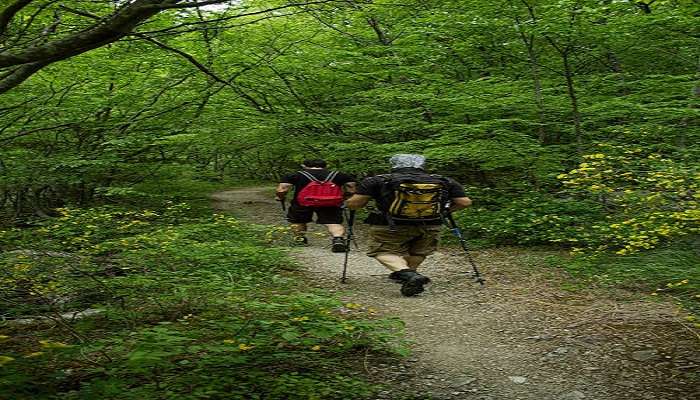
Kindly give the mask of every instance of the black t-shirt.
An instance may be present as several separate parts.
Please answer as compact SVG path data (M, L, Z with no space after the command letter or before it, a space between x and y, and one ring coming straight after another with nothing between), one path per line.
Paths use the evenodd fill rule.
M382 197L382 187L386 182L389 175L368 177L364 179L358 184L355 194L372 196L371 197L376 200ZM450 178L445 177L448 191L448 196L450 199L454 198L467 197L461 184ZM429 176L430 174L420 169L414 168L401 168L392 170L392 174L396 173L398 174L425 175ZM383 215L379 215L375 212L373 216L371 213L366 222L376 225L385 225L388 223ZM397 225L406 224L416 224L412 222L397 221ZM439 221L433 224L440 224Z
M298 171L291 174L284 176L279 183L288 183L294 185L294 196L292 201L296 203L296 196L299 192L302 189L311 182L310 180ZM305 169L304 172L308 173L320 181L324 181L332 171L325 169ZM355 178L353 176L340 172L339 171L332 181L334 183L340 186L350 182L355 182Z

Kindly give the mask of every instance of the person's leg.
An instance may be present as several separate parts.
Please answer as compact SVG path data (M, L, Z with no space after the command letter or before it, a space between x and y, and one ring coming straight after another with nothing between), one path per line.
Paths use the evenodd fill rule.
M416 270L422 262L426 259L426 256L418 255L408 255L410 256L405 256L403 257L406 261L409 269Z
M304 245L308 243L306 236L307 228L307 223L312 221L312 210L307 207L302 207L292 202L287 214L287 219L290 223L290 228L292 232L295 244Z
M409 244L408 256L406 256L407 262L410 268L416 270L421 263L426 259L426 257L432 254L437 250L439 243L440 226L424 226L420 227L415 227L417 231L416 235L414 238Z
M402 283L401 293L405 296L414 296L424 291L424 285L430 284L430 278L417 272L419 265L431 254L436 250L438 242L439 226L436 230L431 227L415 226L409 228L411 238L407 245L409 254L402 256L408 267L408 271L399 272Z
M405 296L414 296L424 291L423 286L429 283L430 279L418 273L410 267L408 259L415 263L419 260L416 258L410 258L409 251L411 241L415 239L416 227L405 226L397 227L394 231L385 226L372 226L370 229L370 237L373 243L368 255L375 258L388 269L392 271L389 278L402 284L401 293Z
M346 251L349 243L345 243L344 235L346 230L342 224L343 219L342 210L338 207L323 207L321 208L316 208L315 210L317 217L316 222L325 225L332 237L331 248L332 252L340 253Z
M388 226L378 225L370 225L369 231L370 245L367 255L374 258L393 273L403 270L409 269L407 262L403 257L408 254L408 242L410 238L406 238L405 231L401 230L391 231Z
M290 226L295 241L301 241L306 242L307 223L291 223Z
M337 224L325 224L328 230L332 237L331 244L331 251L335 253L342 253L346 252L350 243L346 243L346 239L344 237L345 230L343 225Z
M332 237L343 237L345 232L345 229L343 225L339 224L324 224L328 230Z
M378 253L373 257L388 269L393 272L396 272L404 270L410 269L408 264L406 258L400 255L388 253Z

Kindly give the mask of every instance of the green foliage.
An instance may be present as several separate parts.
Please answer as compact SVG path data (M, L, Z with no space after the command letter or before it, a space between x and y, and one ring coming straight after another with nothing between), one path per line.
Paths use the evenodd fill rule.
M665 253L675 260L679 243L693 243L698 234L698 161L697 5L687 0L645 2L584 0L487 2L482 0L384 1L349 3L333 2L238 16L239 11L282 6L281 1L245 2L225 8L164 11L136 28L139 34L47 67L0 97L0 243L3 286L16 282L17 290L1 289L3 307L11 318L40 312L60 321L60 312L97 306L105 310L99 317L75 322L83 329L61 339L75 344L40 366L60 372L45 385L66 388L65 396L145 398L154 389L167 396L217 397L221 388L240 394L258 380L255 390L299 384L308 398L346 388L352 381L331 378L329 387L300 367L335 354L327 345L337 337L339 352L351 352L349 343L383 343L366 328L355 327L364 334L348 342L341 320L294 321L277 326L292 305L309 299L290 295L289 281L275 272L289 264L276 250L264 249L249 229L225 218L193 220L193 213L176 204L227 185L276 180L306 157L327 158L334 167L362 176L387 171L386 158L396 152L421 152L428 156L429 168L464 182L475 205L458 217L468 236L483 243L558 246L605 261L580 268L601 276L631 269L630 279L648 277L656 286L696 279L680 272L693 269L692 263L659 261ZM226 322L241 333L250 349L215 353L232 366L253 362L245 356L274 347L309 353L297 370L275 369L268 364L254 365L249 378L217 372L201 388L187 387L188 367L201 361L191 346L211 346L222 338L202 339L203 320L179 321L188 315L211 314L211 320L226 320L217 307L241 318ZM0 40L22 46L66 36L114 10L111 1L81 2L78 13L59 3L31 4L20 11ZM25 349L0 360L7 368L30 368ZM244 316L262 312L272 324L250 332ZM130 372L129 356L146 351L144 373ZM167 349L160 347L154 335L184 339ZM25 383L46 372L40 369L13 375ZM139 211L115 206L80 208L102 204L132 205ZM650 268L626 268L637 258ZM170 322L165 331L153 331L158 322ZM266 301L283 304L280 309L266 308ZM272 336L272 325L287 337ZM115 342L108 342L106 331L114 331ZM85 351L76 334L92 347ZM11 228L18 222L30 229ZM79 348L90 357L73 354Z
M679 237L697 235L700 231L700 210L698 206L700 183L700 172L682 162L677 162L659 153L638 147L622 146L602 143L598 145L601 153L583 155L584 162L577 168L559 176L567 188L578 197L594 201L609 211L606 220L590 226L580 235L587 246L599 251L613 249L618 254L624 255L655 247L661 243Z
M549 258L548 263L553 266L564 268L575 277L583 282L614 287L622 287L631 290L672 299L697 316L700 312L700 271L696 267L700 261L700 254L697 250L697 240L681 240L671 245L665 245L646 252L632 255L622 256L603 254L588 256L566 257L554 256ZM693 317L689 317L689 322L697 322Z
M102 398L126 399L147 398L264 398L268 399L365 398L375 391L360 375L347 372L356 353L401 351L399 335L402 327L397 321L376 319L374 310L355 304L344 304L323 294L298 291L295 280L280 273L294 267L280 249L266 247L259 237L265 230L252 228L229 216L195 217L187 204L170 203L153 210L108 207L59 210L61 216L30 229L3 232L4 253L0 261L0 305L7 322L1 327L0 396L9 398L60 399ZM30 317L35 321L22 324L19 319ZM41 317L55 328L45 329Z
M584 155L578 167L558 176L566 189L557 196L545 196L535 192L510 200L492 200L495 204L489 205L489 190L474 194L475 199L484 199L487 204L464 213L460 220L473 236L488 238L495 243L518 244L545 244L558 243L573 247L575 252L600 252L612 250L621 255L634 253L682 237L697 235L699 223L697 194L700 175L691 167L639 146L625 146L602 143L596 147L601 152Z
M456 218L468 237L477 238L495 244L540 245L558 243L571 245L579 242L583 230L603 216L603 208L592 202L581 201L571 198L558 198L534 193L523 197L519 197L509 202L503 202L486 207L477 206L457 214Z

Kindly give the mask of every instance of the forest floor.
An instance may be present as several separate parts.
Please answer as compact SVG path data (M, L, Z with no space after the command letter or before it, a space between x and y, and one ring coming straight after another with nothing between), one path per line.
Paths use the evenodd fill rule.
M303 274L308 285L336 293L342 300L378 310L381 316L403 319L412 354L404 359L366 359L362 367L371 379L386 384L387 388L377 399L419 398L423 399L512 400L589 400L688 400L700 398L700 335L683 319L684 315L674 304L661 300L653 302L645 295L622 290L578 285L561 269L546 266L543 260L547 253L513 248L500 248L474 251L475 259L487 281L483 288L473 283L469 275L470 268L461 249L445 247L421 265L421 271L433 280L422 295L410 298L402 297L398 285L387 279L388 271L364 254L364 226L358 223L356 231L360 250L353 248L350 254L347 284L339 283L344 254L330 253L330 242L322 226L311 225L310 246L293 249L290 253L304 268ZM216 210L230 212L245 220L260 224L285 225L279 203L272 200L270 188L244 188L214 193L213 198Z

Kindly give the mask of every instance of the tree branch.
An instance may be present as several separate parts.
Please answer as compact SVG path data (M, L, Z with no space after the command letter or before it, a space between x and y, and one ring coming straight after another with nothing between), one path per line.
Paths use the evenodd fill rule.
M184 58L202 72L213 79L215 81L233 89L237 94L246 100L259 111L264 113L268 113L271 111L264 107L257 101L245 92L228 81L221 78L189 54L181 50L169 46L163 43L144 35L136 34L136 36L141 37L145 40L152 43L161 48L175 53Z
M647 3L640 1L630 0L635 6L641 10L646 14L651 14L652 12L651 5L657 0L652 0Z
M183 23L166 28L152 31L141 32L145 34L161 33L175 31L180 28L188 26L205 25L213 23L227 21L244 17L264 14L289 8L314 5L319 5L337 1L335 0L321 0L319 1L311 1L299 3L291 3L276 7L273 7L258 11L244 12L239 14L194 22ZM283 14L278 16L293 15L297 13L291 13L289 14ZM273 17L266 17L263 19L271 18Z
M0 38L4 34L12 19L19 11L34 0L17 0L0 12Z
M68 7L63 4L59 4L59 8L74 14L77 15L97 20L101 20L101 17L98 16L94 14L84 11Z
M13 47L18 46L21 40L27 33L34 22L38 16L51 6L58 0L50 0L43 3L38 4L33 12L26 18L23 18L23 26L12 34L13 38L11 41L9 37L7 37L7 40L3 40L3 45L6 47L0 48L0 53L4 52ZM30 43L35 39L30 39L25 43ZM24 20L26 19L26 23Z
M161 12L168 9L187 8L230 2L232 0L209 0L196 2L182 2L185 0L133 0L126 3L109 16L101 17L67 7L62 9L90 18L100 18L91 26L87 28L60 38L14 52L0 52L0 69L18 67L0 79L0 95L18 85L30 76L49 64L72 57L117 41L131 33L138 25ZM229 18L238 18L248 15L260 14L291 7L328 3L339 0L318 0L305 2L291 3L281 6L253 12L245 12ZM33 0L16 0L11 9L22 9L18 6ZM17 11L11 12L7 9L1 13L10 19ZM246 93L240 94L245 97Z
M114 13L105 23L99 22L87 29L41 45L28 48L18 53L0 53L0 68L43 61L50 63L74 56L118 40L130 32L141 22L157 14L161 10L148 6L154 3L179 1L181 0L137 0Z
M0 94L4 93L20 84L49 63L37 62L23 65L6 74L0 78Z
M71 128L75 127L76 123L64 123L66 124L61 124L47 127L37 128L29 130L22 131L14 134L8 137L0 138L0 142L9 142L15 139L32 134L33 133L44 131L50 131L62 128Z
M196 2L192 3L170 4L157 5L153 6L161 10L169 9L190 8L225 3L232 1L230 0L208 0L206 1Z

